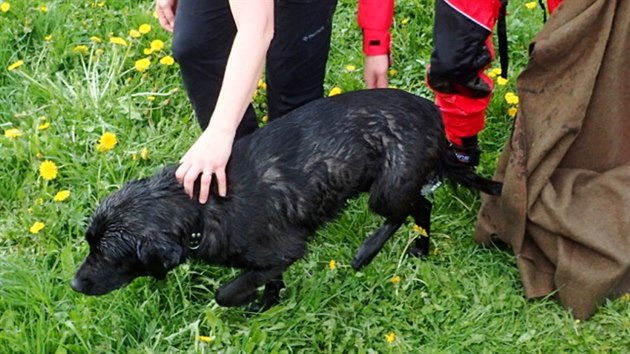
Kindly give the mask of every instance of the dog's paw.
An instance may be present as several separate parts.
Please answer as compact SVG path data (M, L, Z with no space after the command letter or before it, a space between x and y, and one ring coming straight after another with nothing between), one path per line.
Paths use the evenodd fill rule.
M358 271L366 265L366 259L358 255L352 260L351 264L352 268L356 271Z
M415 247L410 247L408 251L408 254L414 257L423 259L427 257L428 255L428 251Z
M421 236L416 239L414 245L408 249L408 254L414 257L419 258L425 258L429 255L430 249L430 241L429 237L425 236Z

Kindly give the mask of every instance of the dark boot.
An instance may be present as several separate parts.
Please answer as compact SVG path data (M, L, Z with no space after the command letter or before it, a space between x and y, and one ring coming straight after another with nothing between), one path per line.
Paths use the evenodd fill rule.
M467 165L471 167L475 167L479 165L481 151L478 145L478 140L477 135L473 135L475 136L461 138L462 142L462 145L459 145L451 143L451 148L454 153L457 160L461 163Z

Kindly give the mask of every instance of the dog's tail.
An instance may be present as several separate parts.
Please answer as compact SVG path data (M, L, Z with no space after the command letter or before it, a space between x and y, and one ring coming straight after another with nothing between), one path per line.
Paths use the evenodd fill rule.
M450 181L461 185L468 188L475 189L490 195L497 196L501 194L503 183L491 180L480 176L474 172L473 168L462 163L457 160L453 151L449 148L442 150L443 152L440 160L442 177Z

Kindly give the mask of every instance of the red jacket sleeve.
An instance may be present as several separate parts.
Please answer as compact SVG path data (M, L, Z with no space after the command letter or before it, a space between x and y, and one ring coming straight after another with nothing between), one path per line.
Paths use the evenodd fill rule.
M394 0L358 0L358 21L359 25L362 29L363 35L363 50L366 55L374 55L389 54L390 50L391 37L389 30L392 24L394 13Z

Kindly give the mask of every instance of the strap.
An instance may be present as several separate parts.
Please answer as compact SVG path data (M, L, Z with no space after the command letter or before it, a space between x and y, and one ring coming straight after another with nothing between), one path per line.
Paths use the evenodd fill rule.
M544 3L543 0L538 0L538 2L541 7L543 11L543 23L546 23L547 19L547 11Z
M501 4L497 26L498 38L499 51L501 70L501 77L507 79L508 68L509 62L508 53L507 30L506 21L506 17L507 11L506 11L508 0L501 0Z

